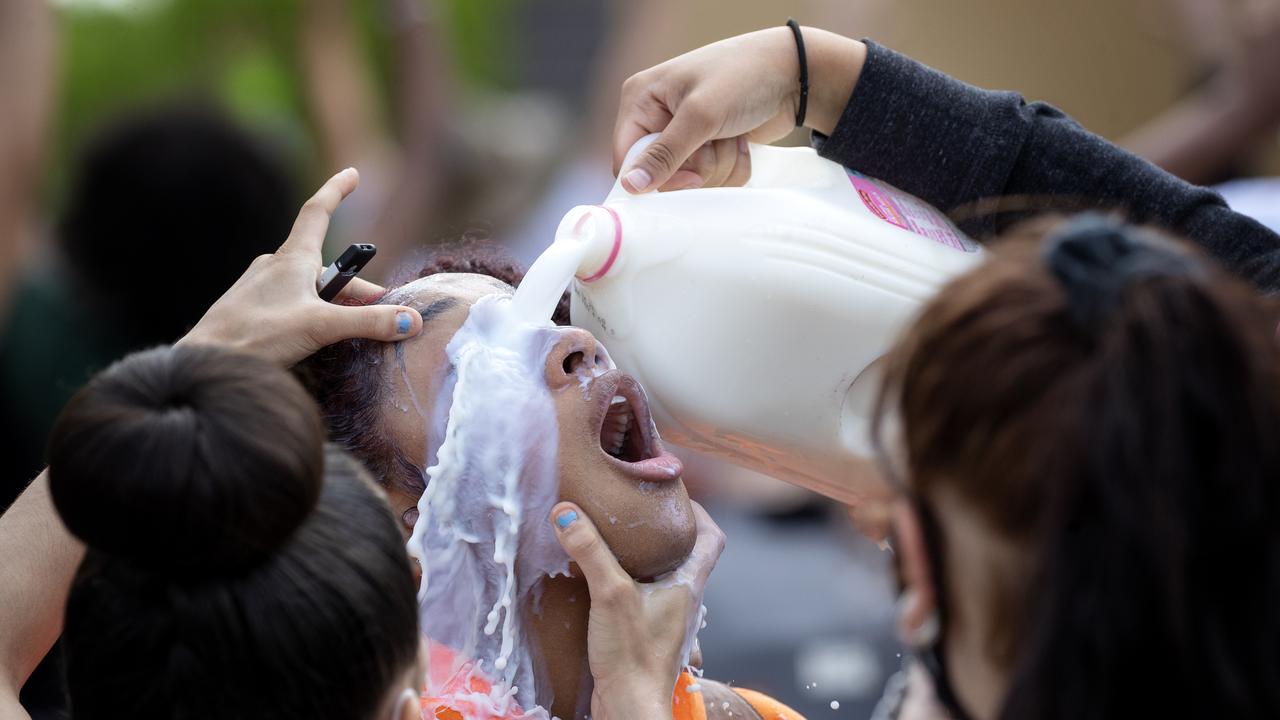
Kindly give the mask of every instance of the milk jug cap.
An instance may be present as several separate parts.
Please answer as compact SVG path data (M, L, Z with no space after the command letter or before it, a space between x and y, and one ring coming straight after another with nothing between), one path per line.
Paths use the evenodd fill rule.
M578 280L589 283L604 277L616 262L622 244L622 228L619 216L613 208L597 205L581 205L572 209L564 216L556 233L556 242L580 243L586 246L576 273Z

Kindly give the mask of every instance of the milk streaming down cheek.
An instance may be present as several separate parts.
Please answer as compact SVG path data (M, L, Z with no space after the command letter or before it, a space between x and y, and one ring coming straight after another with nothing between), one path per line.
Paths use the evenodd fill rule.
M449 648L449 667L428 669L426 696L468 718L510 717L545 718L552 699L539 689L527 615L543 579L568 573L568 557L560 547L548 520L559 491L557 473L558 421L544 369L559 335L549 320L578 267L593 249L570 238L549 247L532 267L513 297L494 295L479 300L445 349L451 368L432 407L416 394L405 364L403 346L396 347L404 393L393 393L390 401L403 411L412 406L424 424L425 456L433 461L424 473L425 488L407 550L423 569L419 593L421 628L433 644ZM604 369L582 373L571 390L589 395L589 385ZM687 619L685 656L690 650L702 615ZM613 361L605 352L603 365L613 368Z
M528 322L517 303L508 297L492 296L479 300L445 350L452 368L439 401L447 410L438 447L426 449L436 460L425 472L425 490L418 503L419 515L407 548L423 569L419 595L422 631L434 642L452 649L455 668L432 668L426 694L469 717L508 716L518 711L524 717L547 717L539 699L526 611L542 578L567 573L568 562L546 520L558 495L557 463L557 416L544 376L545 361L557 337L547 321ZM440 424L415 396L412 401L428 429Z

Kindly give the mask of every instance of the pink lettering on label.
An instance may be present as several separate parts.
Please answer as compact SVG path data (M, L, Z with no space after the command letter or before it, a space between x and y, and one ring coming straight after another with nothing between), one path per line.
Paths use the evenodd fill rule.
M958 231L942 213L912 196L846 168L847 175L862 202L870 212L884 221L963 252L977 252L976 243Z

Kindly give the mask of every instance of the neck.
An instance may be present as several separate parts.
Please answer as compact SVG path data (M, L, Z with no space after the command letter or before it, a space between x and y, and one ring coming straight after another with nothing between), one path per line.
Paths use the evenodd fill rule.
M1007 635L1008 618L993 612L992 608L1005 607L1025 589L1010 578L1031 577L1029 559L1025 549L998 536L948 488L939 488L936 502L948 504L953 511L938 515L946 541L944 565L947 585L947 625L945 629L944 646L950 682L962 706L976 720L991 720L998 716L1008 689L1007 650L992 646L993 640Z
M552 695L552 702L547 709L553 717L581 719L590 714L590 700L593 684L588 662L587 635L590 607L590 600L586 582L581 577L560 577L543 579L539 613L529 612L528 623L537 645L544 670L538 681L546 683Z
M965 711L975 720L993 720L998 716L1008 684L1007 674L990 660L982 639L970 636L956 638L954 642L948 640L943 649L946 656L949 680Z

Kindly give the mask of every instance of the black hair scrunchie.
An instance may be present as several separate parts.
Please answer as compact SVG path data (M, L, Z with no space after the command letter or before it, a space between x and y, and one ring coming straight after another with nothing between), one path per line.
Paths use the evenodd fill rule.
M1196 266L1190 259L1159 238L1136 227L1098 213L1087 213L1067 221L1064 227L1047 237L1043 249L1043 259L1050 271L1062 285L1066 293L1069 314L1080 331L1092 338L1103 328L1130 285L1139 279L1161 276L1185 276L1195 272Z

